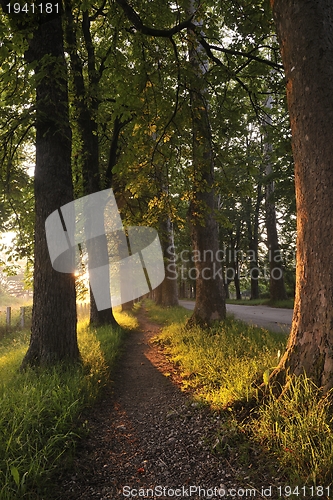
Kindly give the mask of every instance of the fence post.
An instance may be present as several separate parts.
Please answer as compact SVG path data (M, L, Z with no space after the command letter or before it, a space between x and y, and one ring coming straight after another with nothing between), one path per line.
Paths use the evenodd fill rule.
M24 328L25 324L25 307L20 307L20 324L22 329Z
M6 307L6 324L7 328L10 328L11 324L11 307Z

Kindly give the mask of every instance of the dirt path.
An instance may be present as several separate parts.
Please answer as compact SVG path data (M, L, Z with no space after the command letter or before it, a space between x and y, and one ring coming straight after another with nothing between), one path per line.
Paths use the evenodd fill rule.
M151 344L150 340L159 330L157 325L150 323L142 311L139 317L140 331L132 332L127 339L123 355L114 378L113 389L109 388L103 398L88 416L89 436L83 440L77 452L75 471L64 483L59 498L68 500L105 499L143 498L204 498L203 492L195 491L194 487L223 489L246 487L246 474L240 470L236 471L212 454L211 447L208 443L218 424L218 417L194 404L177 386L177 374L167 377L162 372L173 372L172 367L155 344ZM145 492L139 488L156 488L154 492ZM169 489L164 496L163 488Z

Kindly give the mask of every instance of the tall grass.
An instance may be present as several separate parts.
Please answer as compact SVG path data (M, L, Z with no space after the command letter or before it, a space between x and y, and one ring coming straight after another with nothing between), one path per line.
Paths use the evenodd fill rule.
M304 375L297 377L293 376L288 379L285 389L280 397L271 394L268 400L259 407L259 419L253 423L253 434L256 440L262 444L278 461L287 474L291 482L295 482L302 485L307 483L324 486L328 486L333 480L332 470L333 462L332 401L332 391L326 395L308 379Z
M33 499L46 499L55 474L70 461L78 437L86 431L84 424L78 425L80 412L97 398L102 387L107 383L110 371L113 367L121 346L124 329L105 327L97 329L89 329L87 321L83 321L79 324L78 333L79 346L82 357L82 364L68 368L59 366L46 370L35 370L29 369L23 373L19 372L19 367L28 344L28 332L18 332L3 340L0 347L0 500ZM136 326L135 319L127 314L118 314L116 319L127 328Z

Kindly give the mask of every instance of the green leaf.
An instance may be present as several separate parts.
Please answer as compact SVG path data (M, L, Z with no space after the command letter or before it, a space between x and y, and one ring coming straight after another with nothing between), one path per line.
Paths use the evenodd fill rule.
M20 477L18 469L14 466L11 466L11 473L14 479L16 485L19 487L20 483Z

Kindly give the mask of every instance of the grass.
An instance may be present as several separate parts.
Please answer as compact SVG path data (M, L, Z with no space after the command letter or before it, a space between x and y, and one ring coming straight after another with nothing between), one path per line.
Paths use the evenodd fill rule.
M277 363L284 346L284 337L228 318L226 322L217 324L209 330L186 329L184 325L191 312L181 308L160 308L150 301L145 301L151 318L164 326L162 333L154 340L163 344L182 374L183 388L188 389L196 400L210 406L219 416L219 424L211 443L213 452L218 453L232 463L233 458L253 472L253 477L258 476L262 468L283 478L283 484L316 485L328 486L333 481L332 393L325 395L305 377L291 377L284 392L278 398L271 392L263 402L256 398L258 384L266 380L270 371ZM60 367L42 371L28 370L21 374L18 369L28 345L29 335L27 331L10 332L0 341L0 500L46 500L51 497L52 483L71 462L77 440L87 432L86 425L79 417L83 409L92 405L109 379L109 375L121 348L124 330L107 328L89 329L85 318L80 321L78 337L83 363L65 370ZM137 323L134 314L115 312L116 320L126 329L136 329Z
M82 410L94 402L109 379L109 374L120 351L124 330L117 328L112 330L108 327L89 329L87 321L81 320L78 330L78 339L83 365L66 368L60 366L46 370L35 370L29 369L23 373L19 372L19 367L27 348L29 336L27 331L19 331L6 337L0 344L0 494L0 500L33 499L46 499L54 478L70 463L77 439L86 432L84 423L79 425L79 416ZM116 317L123 328L134 328L137 322L133 316L123 313L116 313Z
M290 377L286 387L279 397L268 390L268 396L264 401L258 389L259 384L268 383L269 373L277 365L280 355L284 351L286 336L250 326L230 318L206 330L184 327L188 313L177 308L170 314L168 309L159 308L150 302L146 302L148 311L151 318L165 325L160 335L153 339L163 345L166 353L177 366L181 376L183 390L189 390L194 399L210 406L212 410L218 413L220 423L212 443L213 450L230 460L234 457L237 462L249 467L255 480L261 470L269 471L269 476L282 478L283 484L329 486L333 479L332 393L324 395L307 377Z
M304 376L290 377L287 383L287 387L281 396L277 397L271 394L268 400L259 409L259 418L254 424L253 434L256 440L269 451L271 455L277 459L283 469L288 471L289 480L295 484L311 484L328 486L333 481L332 468L333 464L332 399L332 391L325 395L308 379Z
M241 300L233 299L226 299L226 304L247 305L253 306L260 305L264 305L277 308L284 308L293 309L294 305L294 299L289 299L277 301L273 301L268 298L262 298L253 300L247 299L239 299ZM195 302L195 299L181 299L188 301Z
M192 313L181 308L163 309L148 303L149 317L160 324L167 324L158 339L165 347L167 353L174 363L178 365L182 376L184 388L191 389L195 397L206 402L217 409L230 405L237 400L243 400L248 401L257 394L257 385L263 382L265 373L272 370L277 365L280 354L285 347L285 336L246 324L228 317L225 322L214 325L209 331L196 327L190 329L185 326L185 321Z
M192 311L186 309L181 306L175 307L160 307L156 305L154 301L147 299L143 302L147 308L149 317L151 320L161 325L169 325L175 323L179 323L184 322L192 315Z
M255 306L258 305L265 305L271 307L280 308L284 308L293 309L294 305L294 301L293 299L289 299L277 301L270 301L272 300L265 298L267 299L256 299L252 300L244 299L239 300L233 299L228 299L227 298L226 303L230 304L243 305Z

